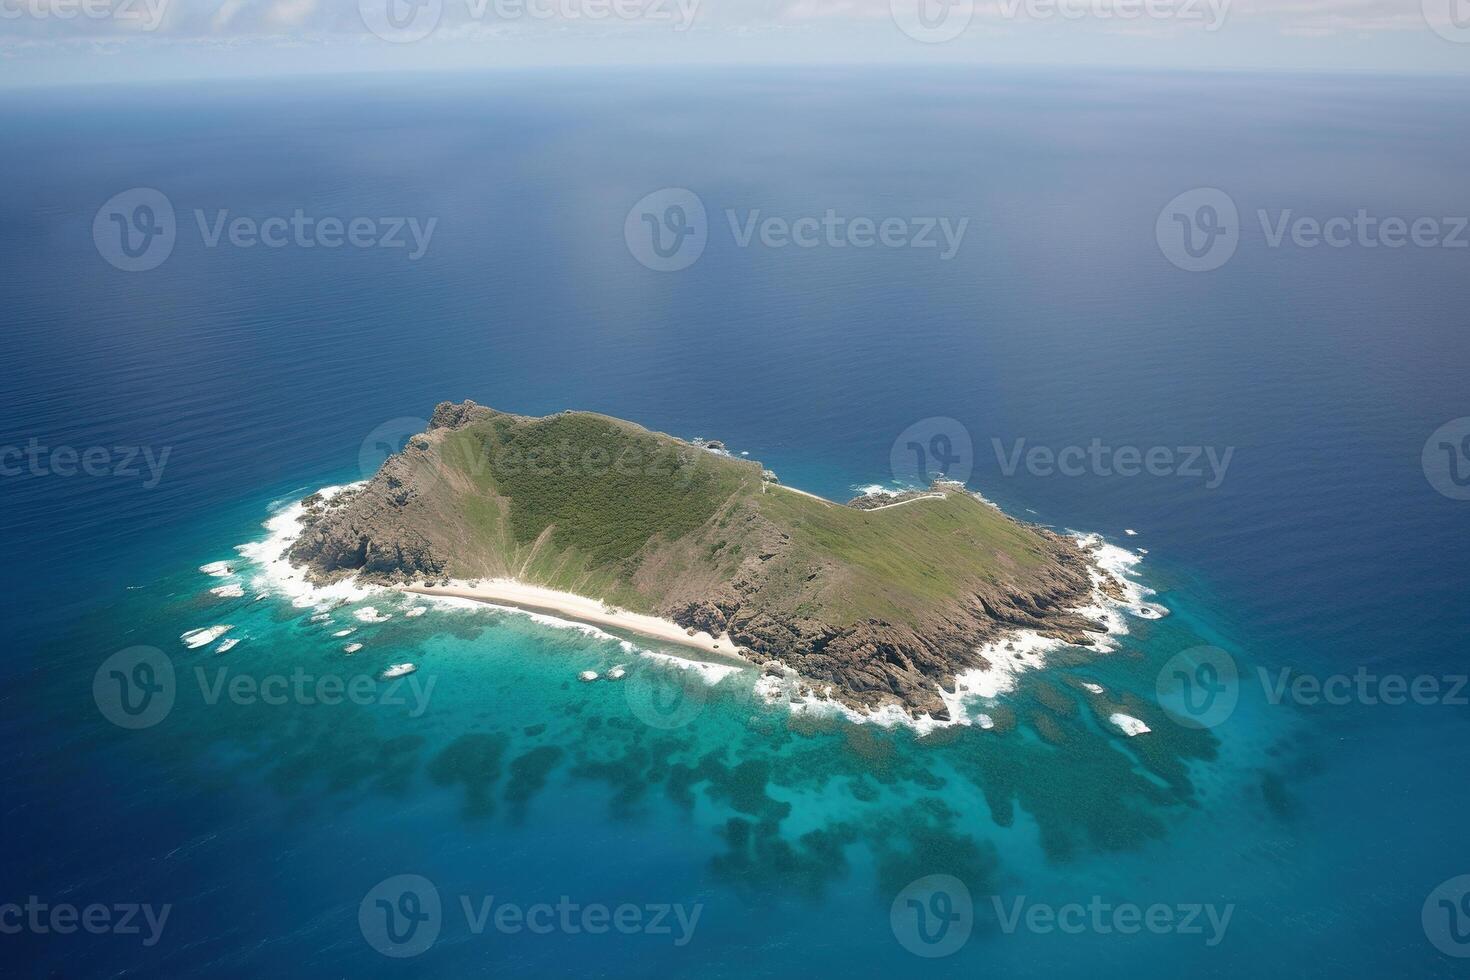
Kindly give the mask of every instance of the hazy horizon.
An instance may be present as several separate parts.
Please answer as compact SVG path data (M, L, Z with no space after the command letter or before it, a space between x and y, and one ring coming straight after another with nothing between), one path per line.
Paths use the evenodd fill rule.
M15 88L85 83L160 82L331 74L485 70L503 68L866 65L1071 66L1145 69L1462 74L1470 67L1470 14L1465 0L977 0L484 0L0 0L0 87Z

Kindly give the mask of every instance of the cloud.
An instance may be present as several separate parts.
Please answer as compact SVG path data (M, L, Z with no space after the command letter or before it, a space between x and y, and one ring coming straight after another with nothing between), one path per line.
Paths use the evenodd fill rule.
M225 35L303 40L370 36L359 4L397 5L398 13L415 10L415 5L439 6L436 35L460 38L507 26L529 28L568 25L614 33L642 21L658 21L648 12L692 7L701 28L733 32L788 27L891 28L891 0L93 0L87 7L107 11L104 16L61 17L57 11L77 0L0 0L0 37L12 41L22 38L61 40L137 33L143 18L128 15L158 11L157 22L143 29L167 37L196 38ZM1416 0L1229 0L1228 24L1270 28L1284 35L1424 29L1424 17ZM1060 19L1029 14L1031 0L942 0L971 7L977 24ZM1075 10L1116 10L1119 5L1143 0L1043 0ZM616 11L630 7L644 10L643 17L622 17ZM897 0L902 3L940 4L941 0ZM596 15L597 8L614 13Z
M250 0L224 0L211 19L211 29L218 34L228 29L238 13L247 6Z
M268 22L283 27L294 27L300 25L315 13L317 6L317 0L279 0L271 6L266 16Z
M1273 22L1286 34L1305 34L1328 35L1340 32L1373 32L1425 29L1425 21L1420 4L1411 0L1236 0L1233 16L1254 21ZM1445 0L1446 9L1453 0Z

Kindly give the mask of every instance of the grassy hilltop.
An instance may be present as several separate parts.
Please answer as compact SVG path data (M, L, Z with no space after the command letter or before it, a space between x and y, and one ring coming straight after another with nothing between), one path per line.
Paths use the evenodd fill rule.
M873 511L831 503L766 481L760 464L725 455L606 416L572 411L537 419L501 413L470 403L440 405L428 430L390 460L361 492L318 509L290 556L326 578L351 572L386 581L507 577L602 599L615 605L718 633L724 630L751 653L780 660L812 679L836 684L838 695L867 706L897 699L915 710L936 710L935 685L980 662L974 648L1007 628L1030 626L1082 643L1091 624L1065 610L1080 603L1090 588L1085 557L1071 541L1012 519L955 486L937 486L933 495Z

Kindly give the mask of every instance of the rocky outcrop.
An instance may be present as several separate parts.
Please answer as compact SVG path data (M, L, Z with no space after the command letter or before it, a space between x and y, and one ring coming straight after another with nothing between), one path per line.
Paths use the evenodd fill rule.
M325 583L355 573L383 582L442 577L448 566L449 556L438 551L420 530L431 517L423 485L435 468L430 459L432 448L416 443L417 436L403 451L390 457L368 483L357 490L347 490L328 501L308 502L303 531L286 555L293 565L305 565L311 578Z
M382 583L441 578L445 575L451 558L442 545L436 545L421 529L431 527L443 502L434 498L444 475L435 444L440 434L495 417L498 412L468 400L460 403L440 402L432 413L426 432L411 437L402 451L389 457L362 488L346 491L325 502L316 494L306 500L305 530L287 553L292 564L306 566L311 577L322 582L354 574Z
M875 619L839 626L808 618L781 616L766 607L761 560L746 565L738 579L714 595L668 611L674 622L717 635L726 630L734 641L763 660L777 660L813 682L830 686L832 698L865 711L896 701L911 713L947 719L949 713L937 689L953 689L958 672L991 666L978 650L1009 632L1026 629L1079 646L1094 645L1102 627L1071 610L1087 602L1092 594L1091 565L1084 551L1071 539L1036 528L1051 549L1052 562L1025 587L1015 582L974 592L969 602L913 625L898 625Z
M928 491L906 490L907 491L867 493L849 500L846 505L861 510L870 510L905 502L925 496Z
M470 399L460 403L442 402L437 405L429 421L430 431L441 429L454 430L477 421L483 421L495 416L494 410L479 405Z

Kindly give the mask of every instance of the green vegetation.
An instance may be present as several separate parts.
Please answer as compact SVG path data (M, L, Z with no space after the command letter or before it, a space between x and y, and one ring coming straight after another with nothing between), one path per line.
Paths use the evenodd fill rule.
M445 434L438 456L453 474L446 483L459 492L433 494L448 512L445 523L454 529L452 552L460 558L459 572L466 575L506 575L560 589L597 596L635 611L657 612L663 595L656 585L661 579L707 581L732 574L746 547L728 531L731 509L761 486L757 464L730 459L618 420L587 413L564 413L537 420L501 414Z
M1034 532L967 494L953 491L941 499L926 499L873 511L830 505L781 488L772 488L761 501L762 512L781 524L791 526L797 553L833 562L846 570L841 587L826 600L846 618L877 617L902 622L912 613L930 611L956 598L978 582L994 583L1013 572L1038 567L1046 557Z
M429 493L440 520L427 532L454 561L452 573L465 577L507 576L596 597L636 611L661 613L718 594L739 576L757 576L760 606L779 621L806 620L840 624L876 619L913 625L953 611L955 605L1041 570L1050 560L1049 544L1039 534L959 490L878 510L854 509L762 482L760 464L706 451L683 441L605 416L569 412L538 419L497 413L441 434L436 453L446 478Z
M728 467L715 467L711 454L596 415L564 414L525 423L502 417L473 428L495 486L510 505L510 527L517 543L531 543L548 527L557 547L576 549L596 563L630 560L656 535L674 541L704 525L744 481Z
M474 403L437 405L430 428L389 459L366 486L318 507L290 555L328 579L356 572L384 582L508 579L570 592L729 639L757 656L773 657L863 707L900 701L909 711L943 717L947 709L937 687L957 671L984 663L977 649L1010 628L1036 629L1070 643L1088 644L1095 624L1073 611L1095 591L1086 556L1072 542L1007 517L957 486L943 485L872 510L845 506L769 481L759 464L597 414L569 412L538 419L500 413Z

